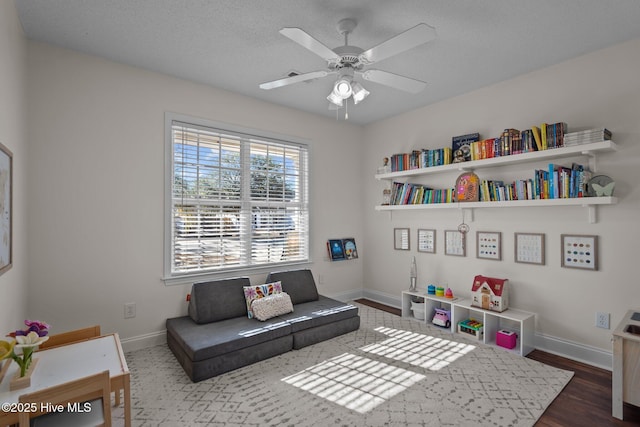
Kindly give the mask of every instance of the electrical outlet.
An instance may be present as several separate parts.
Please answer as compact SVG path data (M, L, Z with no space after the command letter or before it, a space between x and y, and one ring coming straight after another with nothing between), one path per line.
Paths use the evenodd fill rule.
M605 329L609 329L610 315L610 313L598 312L596 312L596 319L595 326L601 328Z
M136 304L134 303L125 303L124 306L124 317L125 319L130 318L135 318L136 314Z

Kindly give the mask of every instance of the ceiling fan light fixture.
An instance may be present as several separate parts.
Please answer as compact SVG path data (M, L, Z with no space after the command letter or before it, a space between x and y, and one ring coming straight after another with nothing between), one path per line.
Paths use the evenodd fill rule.
M337 107L342 107L343 103L343 98L337 94L336 93L335 89L327 96L327 100L334 105L339 106Z
M353 82L351 86L353 94L352 94L354 102L356 105L363 100L371 93L365 89L362 85L357 82Z
M350 81L346 78L341 78L335 83L333 91L334 94L342 99L347 99L352 93L352 87Z

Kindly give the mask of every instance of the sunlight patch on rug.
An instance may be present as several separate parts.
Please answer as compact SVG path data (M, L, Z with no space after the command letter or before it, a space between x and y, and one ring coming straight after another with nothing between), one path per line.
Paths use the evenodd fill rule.
M476 346L464 343L403 330L395 329L381 326L373 329L391 337L381 342L368 345L359 349L363 351L434 371L439 370L474 350Z
M363 414L422 380L425 376L417 373L367 358L348 353L344 353L285 378L282 381L334 403Z

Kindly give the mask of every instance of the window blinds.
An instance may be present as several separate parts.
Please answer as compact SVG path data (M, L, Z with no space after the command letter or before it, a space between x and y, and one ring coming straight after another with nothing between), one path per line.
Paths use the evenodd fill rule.
M173 120L171 127L173 162L171 217L172 236L171 255L172 273L179 274L242 268L308 260L309 232L308 189L308 149L306 145L220 130Z

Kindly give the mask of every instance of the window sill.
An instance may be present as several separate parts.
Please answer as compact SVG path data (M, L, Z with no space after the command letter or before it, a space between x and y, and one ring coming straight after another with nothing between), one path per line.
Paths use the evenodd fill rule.
M281 271L296 268L301 268L312 264L311 259L306 261L272 264L264 266L248 267L244 267L236 269L227 269L219 271L215 271L198 273L190 273L171 275L162 278L166 286L182 285L234 277L258 275L259 274L267 274L276 271Z

